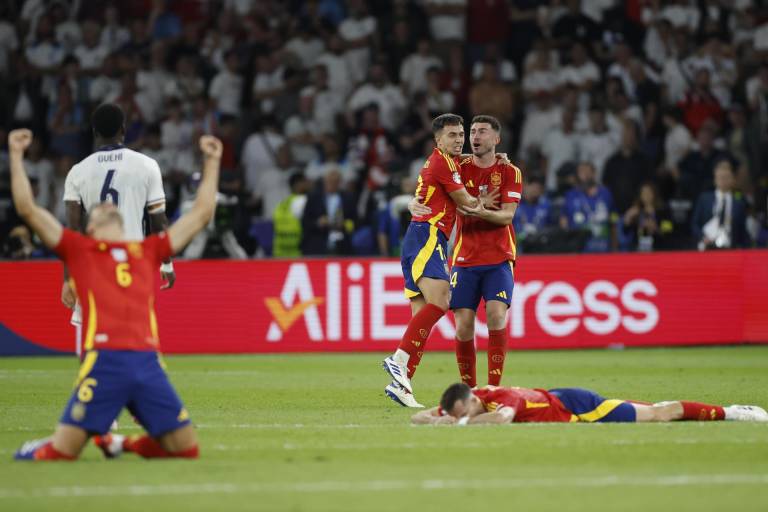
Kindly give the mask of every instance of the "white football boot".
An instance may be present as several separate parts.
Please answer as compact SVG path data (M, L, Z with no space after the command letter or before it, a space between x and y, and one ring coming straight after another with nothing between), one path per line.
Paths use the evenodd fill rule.
M424 406L417 402L413 394L407 390L397 382L395 381L386 386L385 393L390 399L402 406L413 408L424 408Z
M396 360L391 355L383 360L382 366L386 372L387 371L394 380L409 392L412 393L413 389L408 376L408 369L406 365Z
M724 407L725 419L731 421L745 421L768 422L768 412L759 406L745 405L732 405L727 407Z

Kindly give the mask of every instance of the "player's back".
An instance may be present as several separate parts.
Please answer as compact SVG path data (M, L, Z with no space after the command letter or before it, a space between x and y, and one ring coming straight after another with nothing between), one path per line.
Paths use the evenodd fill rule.
M165 198L159 166L154 159L120 145L114 145L101 148L74 166L66 178L64 201L79 201L87 212L100 203L109 201L116 205L123 218L126 238L132 240L140 240L144 238L143 221L145 207L164 202Z
M488 386L472 391L483 403L487 411L492 412L502 407L513 407L516 411L514 422L567 422L572 421L572 415L555 396L543 389L537 389L514 387L507 387Z
M463 188L458 163L455 158L435 148L419 174L416 195L421 203L431 208L432 212L427 215L416 216L412 217L412 222L428 222L438 227L449 238L452 230L456 214L456 206L449 194Z

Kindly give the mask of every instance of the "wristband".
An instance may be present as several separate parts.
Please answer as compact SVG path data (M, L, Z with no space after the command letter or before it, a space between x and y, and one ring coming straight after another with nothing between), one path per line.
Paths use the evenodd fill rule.
M467 416L463 416L457 421L457 425L460 426L465 426L467 425L470 418Z
M162 263L160 269L161 273L173 273L174 271L173 265L172 261L167 263Z

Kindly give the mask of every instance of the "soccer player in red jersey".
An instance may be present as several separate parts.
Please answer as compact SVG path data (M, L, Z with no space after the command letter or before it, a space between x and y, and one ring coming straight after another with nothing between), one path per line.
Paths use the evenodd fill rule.
M456 357L461 379L472 387L476 387L475 318L481 297L485 303L489 338L488 355L488 385L500 385L507 347L507 312L511 302L514 283L513 269L516 256L515 234L512 223L522 193L522 174L519 168L497 158L495 148L500 143L501 125L493 116L479 115L473 118L470 130L472 156L461 161L461 173L464 184L471 196L480 197L491 192L500 198L500 209L487 209L481 200L474 208L460 207L457 219L457 239L452 256L450 309L454 312L456 324Z
M512 387L489 386L473 390L464 382L450 385L443 394L439 406L418 413L412 417L412 424L504 424L516 422L665 422L685 420L702 421L728 420L733 421L768 421L768 414L762 407L738 405L722 406L686 401L668 401L655 404L617 399L606 399L592 391L579 388L563 388L547 390Z
M426 162L419 176L416 195L420 203L431 209L429 214L413 216L403 240L401 261L405 284L405 295L411 302L412 316L396 352L381 363L394 380L384 389L388 397L402 405L412 407L423 407L415 400L410 380L419 364L429 335L433 327L448 309L450 292L447 265L447 242L452 230L457 206L466 207L475 207L478 201L469 194L462 183L458 161L465 139L462 117L454 114L444 114L435 118L432 123L433 135L437 146Z
M85 236L63 227L49 212L35 204L29 180L23 167L23 153L32 141L31 130L13 130L8 137L12 195L17 212L47 246L67 264L86 321L85 356L77 377L74 391L51 438L25 443L15 454L17 460L75 460L91 435L106 435L113 421L125 406L147 431L148 435L130 437L111 435L97 438L97 444L109 458L127 450L147 458L166 457L196 458L198 454L197 438L187 412L163 370L158 350L158 335L155 311L154 272L161 262L182 249L208 222L214 213L222 146L219 140L211 136L201 136L200 147L204 156L203 177L193 207L165 232L151 236L142 241L125 241L122 216L114 204L105 203L90 210Z

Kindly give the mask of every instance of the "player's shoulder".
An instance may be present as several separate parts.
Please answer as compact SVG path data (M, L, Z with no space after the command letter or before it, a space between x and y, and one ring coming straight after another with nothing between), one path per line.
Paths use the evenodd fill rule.
M432 170L443 168L447 168L452 172L458 170L457 162L455 158L442 152L442 151L435 149L432 154L428 157L427 162L429 166Z
M505 174L513 178L514 178L515 183L522 183L522 172L521 168L511 162L507 162L499 161L496 166L501 169Z
M141 164L147 168L158 166L157 161L153 158L138 151L129 148L125 148L125 158L131 160L136 163Z

